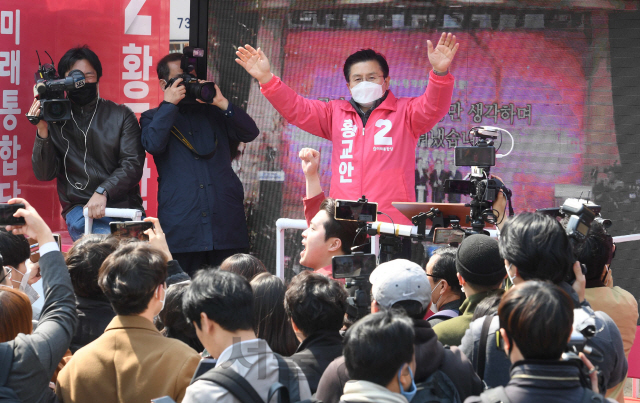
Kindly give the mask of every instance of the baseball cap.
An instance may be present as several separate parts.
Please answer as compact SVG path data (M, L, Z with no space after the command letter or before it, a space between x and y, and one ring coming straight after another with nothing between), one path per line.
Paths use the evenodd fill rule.
M385 308L391 308L396 302L409 300L418 301L425 310L431 300L431 288L425 271L417 264L411 261L404 259L397 259L381 264L375 269L370 276L370 281L372 285L372 295L379 305Z

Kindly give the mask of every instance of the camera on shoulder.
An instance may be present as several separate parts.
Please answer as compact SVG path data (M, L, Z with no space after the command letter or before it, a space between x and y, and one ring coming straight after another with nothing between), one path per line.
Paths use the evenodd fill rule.
M204 50L200 48L185 47L181 61L180 66L183 72L182 74L172 78L167 83L167 87L172 86L177 79L182 79L180 86L185 86L186 90L186 94L184 99L180 103L190 104L197 103L196 99L207 103L211 103L216 95L215 83L211 82L200 83L194 74L195 68L196 58L200 58L204 56Z

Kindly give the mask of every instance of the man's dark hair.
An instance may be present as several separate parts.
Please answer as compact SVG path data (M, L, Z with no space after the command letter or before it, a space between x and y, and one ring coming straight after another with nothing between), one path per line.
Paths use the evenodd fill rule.
M168 64L170 62L181 61L183 54L181 53L170 53L162 58L157 64L156 68L158 77L158 79L162 79L168 82L169 78L170 70Z
M613 240L612 236L608 234L606 230L602 224L594 220L591 224L588 235L585 240L574 245L574 254L575 258L587 267L586 280L598 280L601 278L603 271L605 265L611 262L613 255ZM562 225L566 228L569 218L562 219Z
M357 238L355 238L359 226L357 222L353 221L336 220L335 215L336 203L334 198L326 198L320 205L319 211L325 211L328 217L328 219L324 222L325 236L325 241L332 237L338 237L341 241L341 249L344 255L349 255L352 253L351 248L353 245L357 246L364 242L365 236L363 233L359 234Z
M108 256L100 268L98 282L100 287L108 299L117 315L135 315L144 312L147 308L158 286L164 283L167 277L167 260L164 254L145 243L137 242L122 245L114 252Z
M385 310L365 316L348 329L343 340L345 363L348 372L351 379L368 381L386 387L397 374L402 365L413 361L414 349L414 330L412 320L403 314L393 310Z
M183 298L183 312L190 322L195 324L201 329L200 314L204 312L210 320L214 321L224 329L231 332L253 329L253 295L250 283L243 277L233 272L211 269L206 269L197 272Z
M244 253L237 253L224 260L220 266L220 270L224 270L233 272L239 274L244 277L249 281L258 275L267 271L267 270L263 263L256 257L252 255Z
M2 255L3 265L17 268L19 264L23 263L30 258L30 246L28 241L24 235L16 235L3 229L0 232L0 254Z
M286 292L284 304L287 313L292 320L303 333L307 337L316 332L325 330L338 332L341 328L347 304L347 293L341 284L325 276L309 271L303 271L292 279Z
M569 239L561 224L555 218L537 213L525 212L508 219L502 228L499 243L501 257L517 267L519 276L526 280L548 280L556 284L560 283L572 269L575 260Z
M521 285L512 288L504 295L498 308L500 327L505 329L511 344L515 342L525 359L558 360L566 348L573 324L573 304L570 296L560 288L548 282L538 281L529 281Z
M87 60L96 71L97 81L99 81L102 76L102 66L98 56L86 45L70 49L63 55L58 64L58 72L61 77L65 76L66 73L70 71L73 65L80 60Z
M182 304L184 295L188 289L189 283L180 283L169 286L166 291L165 301L165 306L158 316L155 323L156 327L165 337L173 338L184 342L198 352L202 352L204 348L201 342L196 335L194 327L192 323L188 322L182 311Z
M461 287L457 276L456 261L456 254L457 248L449 246L445 246L434 251L433 255L438 257L435 263L431 274L435 283L443 279L446 280L452 291L457 293L461 293Z
M376 61L380 65L383 75L386 80L389 74L389 67L385 57L381 54L371 49L362 49L350 55L346 60L343 69L343 73L348 84L350 81L350 70L353 65L361 62Z
M118 245L118 239L102 234L88 234L77 240L67 254L66 261L74 291L77 296L94 300L108 300L98 284L98 277L100 268L107 257L117 249Z
M280 355L289 356L293 355L298 347L299 342L294 332L289 318L285 310L285 295L286 289L284 284L280 278L270 273L262 273L255 277L250 283L253 293L253 327L257 337L265 340L271 349Z
M424 319L429 307L423 308L421 302L414 300L402 300L404 301L399 301L393 304L391 308L395 310L402 311L410 318L416 320Z

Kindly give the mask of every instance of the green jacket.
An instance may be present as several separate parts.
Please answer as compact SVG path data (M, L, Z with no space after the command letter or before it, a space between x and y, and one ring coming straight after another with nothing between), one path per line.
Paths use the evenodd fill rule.
M476 307L480 301L498 291L496 290L492 290L490 291L478 293L468 297L460 307L460 316L447 320L436 325L433 328L440 342L444 345L455 346L459 346L466 331L469 327Z

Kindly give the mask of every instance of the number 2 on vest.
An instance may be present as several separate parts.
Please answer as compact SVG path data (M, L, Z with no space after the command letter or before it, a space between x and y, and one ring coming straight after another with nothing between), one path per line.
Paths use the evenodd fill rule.
M385 119L379 119L375 124L376 127L383 128L376 133L375 132L374 141L374 146L392 146L392 137L385 137L388 132L392 129L392 121Z

